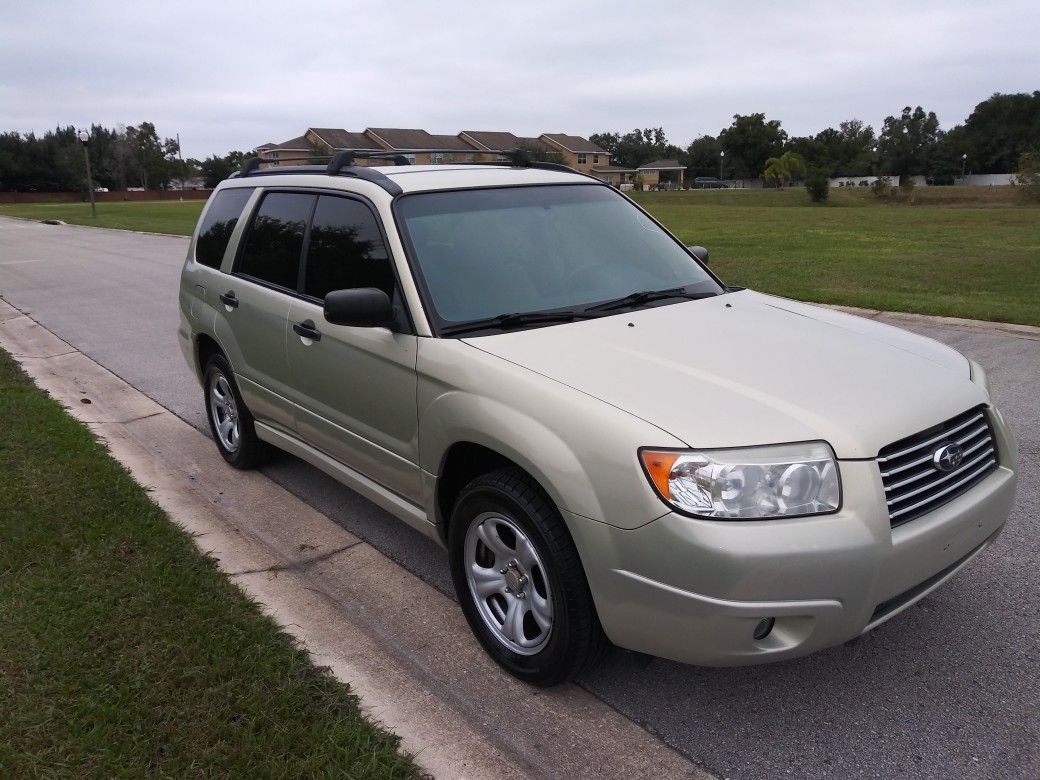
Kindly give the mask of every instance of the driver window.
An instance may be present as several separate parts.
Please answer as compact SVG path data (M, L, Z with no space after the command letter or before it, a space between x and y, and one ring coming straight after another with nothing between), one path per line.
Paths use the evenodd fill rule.
M322 300L328 292L341 289L373 287L381 289L392 297L394 289L394 277L387 252L374 215L365 204L348 198L333 196L320 196L314 214L306 257L304 294Z

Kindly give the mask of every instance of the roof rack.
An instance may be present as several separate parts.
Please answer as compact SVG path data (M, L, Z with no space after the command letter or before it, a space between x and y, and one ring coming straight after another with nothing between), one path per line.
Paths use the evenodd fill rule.
M240 170L232 174L230 178L243 178L252 176L300 173L318 173L322 171L328 176L347 175L373 182L395 197L404 190L384 174L370 167L354 165L356 159L392 161L396 165L411 165L408 155L400 151L376 151L357 149L344 149L332 155L304 157L278 158L277 162L311 162L330 160L323 170L320 165L260 169L262 158L252 157L247 159ZM495 155L506 158L505 160L476 163L452 163L467 165L491 165L542 169L573 173L577 172L567 166L556 163L532 161L528 152L522 149L498 150L422 149L421 153L444 154L470 154Z

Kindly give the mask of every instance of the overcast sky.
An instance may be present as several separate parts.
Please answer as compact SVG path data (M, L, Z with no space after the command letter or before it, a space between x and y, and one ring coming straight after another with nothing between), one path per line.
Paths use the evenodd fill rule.
M993 93L1040 90L1040 1L1024 0L706 2L667 0L482 2L254 2L4 0L0 23L0 130L41 131L60 125L155 123L160 136L180 135L185 156L198 157L294 138L308 127L419 127L438 134L464 130L510 130L524 136L557 131L581 134L661 125L672 142L683 146L702 133L716 134L737 113L764 112L793 135L810 134L854 116L878 127L885 116L917 104L936 112L944 129L963 121L977 103Z

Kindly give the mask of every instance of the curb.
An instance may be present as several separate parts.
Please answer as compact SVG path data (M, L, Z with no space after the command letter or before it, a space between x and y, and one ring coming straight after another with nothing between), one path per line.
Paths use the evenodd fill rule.
M401 737L403 747L426 770L440 778L679 778L713 780L712 776L605 703L573 683L537 690L506 675L475 642L456 603L259 472L230 472L209 438L0 298L0 343L36 382L93 432L176 525L191 536L199 550L309 652L316 666L325 666L359 696L366 715Z
M804 303L820 306L871 319L897 320L904 323L938 327L953 327L994 332L1033 340L1040 340L1040 327L1014 323L1005 323L935 315L929 315L905 312L896 312L809 301Z

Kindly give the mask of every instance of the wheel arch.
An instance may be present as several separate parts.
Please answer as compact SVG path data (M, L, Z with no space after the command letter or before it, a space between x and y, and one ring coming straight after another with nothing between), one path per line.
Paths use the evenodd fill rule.
M509 467L517 467L542 489L557 508L592 517L600 517L602 513L599 498L577 455L555 433L538 421L519 415L503 406L496 413L484 415L480 427L464 425L446 427L419 437L429 443L442 442L435 450L440 454L427 470L435 475L433 509L439 535L446 543L451 511L461 490L478 475ZM447 407L428 417L443 422L456 418ZM464 398L455 401L464 405ZM560 475L557 480L549 476Z

